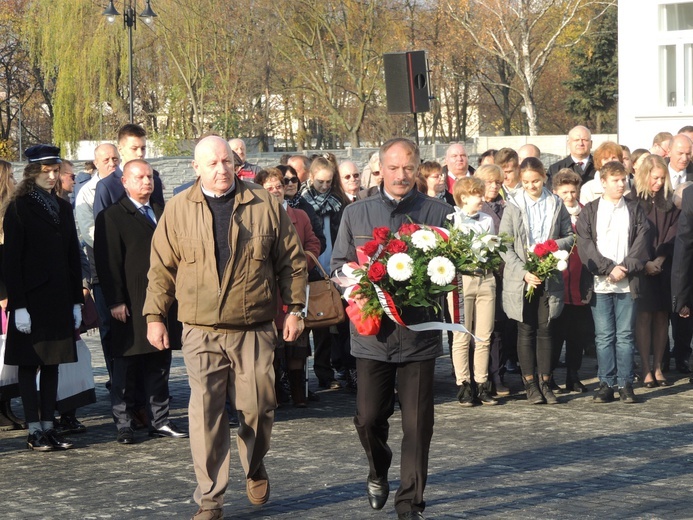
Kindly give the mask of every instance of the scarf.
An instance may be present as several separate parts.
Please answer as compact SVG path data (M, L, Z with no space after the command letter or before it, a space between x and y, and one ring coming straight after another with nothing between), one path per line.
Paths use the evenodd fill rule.
M325 193L318 193L313 186L309 186L302 192L302 196L313 208L318 216L323 217L328 214L333 215L338 214L342 207L342 203L330 190Z
M289 199L290 198L285 199L285 201L288 205L290 207L295 208L299 208L300 206L301 198L302 198L300 190L297 190L296 194L291 198Z
M36 186L28 195L37 202L40 206L44 208L56 225L60 225L59 209L59 205L56 198L53 194L46 191Z

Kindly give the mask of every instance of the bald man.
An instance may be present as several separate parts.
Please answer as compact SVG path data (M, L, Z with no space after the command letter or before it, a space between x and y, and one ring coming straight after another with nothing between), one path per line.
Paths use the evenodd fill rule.
M262 169L260 166L247 162L246 149L246 143L241 139L235 138L228 141L231 150L239 156L242 162L240 169L236 174L241 180L253 181L257 173Z
M570 154L563 159L551 165L548 170L548 179L547 184L550 184L551 177L563 168L571 169L580 175L583 184L588 181L593 179L596 170L591 153L592 141L590 130L583 126L576 126L568 133L567 143Z
M670 144L668 161L669 165L668 169L672 188L675 189L682 183L693 180L693 172L689 172L692 160L693 148L691 139L686 134L679 134L671 139Z
M190 189L170 200L154 232L146 298L143 312L147 321L147 340L159 350L169 349L169 338L163 322L176 297L179 303L178 318L184 325L182 350L188 374L191 391L189 406L191 452L198 484L193 496L199 507L193 518L209 520L222 519L224 496L229 480L230 456L229 420L225 405L227 395L231 398L240 420L237 436L238 449L246 481L246 493L251 505L262 505L269 499L269 481L263 460L268 450L276 405L273 362L274 350L278 340L274 322L277 292L288 309L282 332L284 341L294 342L303 330L303 310L305 306L307 270L301 243L289 217L275 197L253 183L241 182L234 173L233 153L227 142L216 136L208 136L197 144L192 165L198 178Z
M520 147L517 151L519 163L521 164L523 160L529 157L533 157L541 160L541 154L540 150L536 145L528 143Z
M446 174L446 183L448 192L452 193L454 184L457 179L460 179L474 174L475 169L469 165L468 155L464 145L460 143L452 143L446 151L446 165L443 173Z

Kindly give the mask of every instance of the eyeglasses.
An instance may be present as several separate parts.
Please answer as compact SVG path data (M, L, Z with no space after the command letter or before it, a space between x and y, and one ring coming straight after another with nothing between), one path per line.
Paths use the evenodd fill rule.
M350 180L352 177L352 175L354 179L359 179L361 174L357 173L352 174L354 175L348 174L343 177L344 180Z
M298 184L299 182L299 181L298 177L284 177L283 180L284 185L287 185L291 183L295 183Z

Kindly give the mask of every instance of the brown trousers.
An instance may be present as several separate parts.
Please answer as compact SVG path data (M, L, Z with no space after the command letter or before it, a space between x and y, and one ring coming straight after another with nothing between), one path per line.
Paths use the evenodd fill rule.
M229 420L225 405L227 396L238 411L240 424L237 434L238 451L246 478L251 477L257 473L270 446L270 438L276 406L273 363L274 349L277 343L277 331L271 322L250 331L210 332L185 324L183 334L183 353L191 390L189 406L190 442L194 468L198 485L194 493L194 499L203 509L220 509L229 479L230 455Z

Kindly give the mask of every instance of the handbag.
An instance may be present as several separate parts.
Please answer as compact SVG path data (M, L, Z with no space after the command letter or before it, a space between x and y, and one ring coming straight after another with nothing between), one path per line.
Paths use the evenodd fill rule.
M319 280L307 282L306 291L306 305L304 323L307 328L316 328L325 327L338 324L345 320L345 315L340 293L313 253L304 252L313 259L322 276Z

